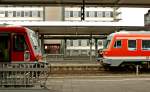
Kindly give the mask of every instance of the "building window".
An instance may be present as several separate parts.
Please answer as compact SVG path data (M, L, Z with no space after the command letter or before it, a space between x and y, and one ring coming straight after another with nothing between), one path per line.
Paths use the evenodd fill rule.
M5 11L5 17L8 17L8 11Z
M41 13L42 12L38 11L38 17L41 17Z
M17 17L21 17L21 12L19 11L16 12Z
M97 11L94 12L94 17L97 17Z
M65 11L65 17L68 18L70 17L70 11Z
M90 40L88 38L87 42L87 46L91 45L90 44Z
M113 12L111 12L111 17L113 17Z
M114 46L114 48L121 48L121 43L122 45L121 40L116 40Z
M95 39L92 39L92 45L95 45Z
M25 14L24 15L25 17L29 17L30 13L30 11L26 11L24 12Z
M81 11L78 11L78 16L81 17Z
M150 50L150 40L142 40L142 50Z
M94 11L89 11L89 17L95 17L95 15Z
M136 50L136 40L128 40L128 50Z
M70 46L70 40L67 40L67 46Z
M13 17L16 17L16 11L13 11Z
M5 17L5 11L0 11L0 17Z
M24 17L24 11L21 11L21 17Z
M73 46L73 40L70 40L70 46Z
M86 17L89 17L89 11L86 11L85 15L86 13Z
M83 39L82 41L81 39L81 46L85 46L83 47L87 46L87 40Z
M111 17L111 12L109 11L105 11L105 17Z
M32 17L32 11L29 11L29 17Z
M78 45L79 47L79 41L77 40L73 40L73 46L77 47Z
M79 46L81 46L81 41L83 40L79 40Z
M73 17L73 11L70 11L70 17Z
M8 11L8 17L13 17L13 11Z
M80 12L76 11L73 11L73 17L79 17L78 14Z
M97 13L97 17L103 17L103 12L102 11L98 11Z
M36 11L32 11L32 17L38 17L38 12Z

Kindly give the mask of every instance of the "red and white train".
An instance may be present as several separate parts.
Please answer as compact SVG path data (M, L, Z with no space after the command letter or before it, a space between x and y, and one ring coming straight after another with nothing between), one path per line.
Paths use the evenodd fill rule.
M145 67L145 66L149 67L150 61L150 32L148 31L121 31L119 32L113 33L108 36L107 39L104 43L104 48L102 53L103 59L103 63L104 65L115 66L124 66L129 65L133 66L138 64Z

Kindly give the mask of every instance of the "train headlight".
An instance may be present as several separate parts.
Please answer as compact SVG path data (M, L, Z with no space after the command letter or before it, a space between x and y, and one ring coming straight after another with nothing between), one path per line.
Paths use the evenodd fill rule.
M42 62L42 56L38 54L36 57L36 59L38 62Z

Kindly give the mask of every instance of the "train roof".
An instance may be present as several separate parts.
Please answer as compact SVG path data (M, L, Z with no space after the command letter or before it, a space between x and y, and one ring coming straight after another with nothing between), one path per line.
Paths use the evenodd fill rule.
M135 35L142 34L146 34L150 35L150 31L118 31L120 32L111 33L107 38L107 39L111 39L112 37L116 35L120 35L124 34L125 35L130 35L128 34L133 35L131 34Z
M121 31L117 32L111 34L109 35L113 36L117 34L150 34L150 31Z
M26 27L15 25L4 24L0 24L0 32L26 32L25 28L26 30L27 28Z

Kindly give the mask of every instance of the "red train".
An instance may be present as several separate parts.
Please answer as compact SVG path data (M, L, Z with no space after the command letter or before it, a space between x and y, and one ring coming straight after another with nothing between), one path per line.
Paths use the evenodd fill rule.
M106 41L104 43L103 56L102 54L103 58L103 63L104 65L113 66L133 66L133 67L138 64L139 65L143 66L141 67L145 67L149 68L150 60L150 32L148 31L123 31L119 32L113 33L108 36Z
M17 62L29 62L42 61L41 51L38 44L38 40L37 40L35 32L31 30L24 27L16 26L1 26L0 29L0 62L12 62L10 63Z

